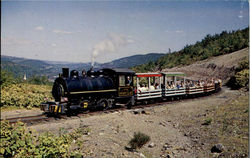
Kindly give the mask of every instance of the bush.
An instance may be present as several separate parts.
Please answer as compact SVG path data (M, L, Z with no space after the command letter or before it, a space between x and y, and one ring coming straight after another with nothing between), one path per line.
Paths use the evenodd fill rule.
M203 124L201 125L210 125L212 121L212 118L208 118L206 119L205 119Z
M236 69L235 75L231 77L227 84L227 86L231 87L233 89L239 89L243 87L247 87L248 90L249 78L249 63L248 59L246 59L240 62L238 67Z
M38 76L34 75L28 79L27 82L31 84L42 85L52 85L53 83L49 81L47 77L45 76Z
M79 138L74 136L76 131L68 134L64 134L57 136L49 132L43 133L40 135L34 133L34 131L28 130L24 124L20 122L14 125L10 125L8 122L4 121L1 124L0 150L0 157L21 157L19 158L26 157L66 157L75 156L81 157L81 154L74 151L69 151L73 141Z
M9 85L12 84L16 83L16 80L14 78L12 73L7 71L1 70L1 74L0 81L1 87L4 87Z
M147 135L140 132L136 133L134 133L134 137L129 141L129 143L132 149L135 149L140 148L148 142L150 141L150 137Z
M244 69L249 69L249 61L250 60L246 59L240 62L238 67L237 67L236 71L240 71Z
M3 87L1 87L1 106L5 107L10 106L23 107L28 108L37 107L41 104L40 103L45 101L44 98L52 99L51 91L51 87L50 86L42 85L34 85L22 83L23 84L13 84Z
M248 86L249 80L249 69L245 69L241 71L236 73L235 77L236 79L236 86L239 87L239 88Z
M1 128L0 151L0 156L7 157L28 157L32 156L37 157L65 157L70 154L69 153L69 146L72 141L68 135L64 135L59 137L54 135L55 134L47 133L42 134L39 136L35 135L31 130L27 130L26 126L22 123L21 122L14 125L11 125L7 122L1 122Z

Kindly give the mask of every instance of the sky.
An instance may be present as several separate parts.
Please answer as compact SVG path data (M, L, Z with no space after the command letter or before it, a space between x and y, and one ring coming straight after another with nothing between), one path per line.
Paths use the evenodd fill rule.
M124 1L120 0L106 1L72 1L2 1L1 10L1 54L5 55L35 59L55 61L82 62L97 62L101 63L108 62L119 58L138 54L157 53L167 53L170 47L172 52L180 50L186 46L200 41L208 34L212 35L223 32L224 30L229 31L243 29L249 26L249 4L247 0L243 1L160 1Z

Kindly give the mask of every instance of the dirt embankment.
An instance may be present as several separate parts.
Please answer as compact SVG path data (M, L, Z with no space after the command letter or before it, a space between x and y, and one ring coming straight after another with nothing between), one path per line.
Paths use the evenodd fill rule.
M224 82L224 83L233 75L235 70L238 65L239 62L246 58L248 59L249 57L249 48L245 48L245 49L228 54L216 57L202 61L199 61L193 64L187 66L181 67L176 67L169 69L165 69L162 71L169 72L184 72L187 74L188 78L194 79L213 78L221 78Z

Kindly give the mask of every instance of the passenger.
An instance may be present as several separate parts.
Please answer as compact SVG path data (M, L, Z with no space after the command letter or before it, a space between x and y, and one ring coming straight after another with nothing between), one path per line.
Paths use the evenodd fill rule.
M127 86L131 86L132 85L132 81L128 75L127 77L126 84Z
M144 89L142 84L140 84L138 90L140 93L145 91L144 90Z
M155 83L155 89L160 89L159 84L157 83Z
M176 88L174 82L172 82L171 85L171 89L175 89Z
M201 86L204 86L205 83L203 79L201 82Z
M86 75L86 70L84 68L82 71L82 76L85 77Z
M208 86L207 78L204 82L203 86Z
M190 87L194 87L194 85L193 81L190 81Z
M194 87L196 87L197 89L198 86L196 81L193 81Z
M170 85L168 81L166 84L166 88L169 89L170 89Z
M213 80L211 78L209 81L209 86L212 86L213 84Z
M198 88L200 87L200 85L199 81L196 81L195 83L195 87Z
M199 86L202 87L203 87L201 79L199 82Z
M151 85L149 87L150 92L151 91L155 90L155 87Z
M177 84L177 89L180 89L181 85L180 87L180 84Z
M211 81L212 85L214 82L214 78L212 78Z
M141 90L142 86L139 82L138 88L138 92L141 93Z
M221 85L222 81L219 77L218 81Z
M185 82L181 81L181 88L184 88L184 83Z
M189 81L186 81L185 83L187 89L188 87L189 89L190 85Z
M168 84L170 83L167 83L166 88L169 89L172 87Z
M218 79L215 79L214 83L217 84L218 84Z
M144 84L143 84L141 88L141 92L145 92L148 91L148 87L147 89Z

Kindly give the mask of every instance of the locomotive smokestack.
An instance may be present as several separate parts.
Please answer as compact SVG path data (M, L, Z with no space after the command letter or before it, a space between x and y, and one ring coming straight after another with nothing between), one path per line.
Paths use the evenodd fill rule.
M87 76L92 77L94 77L95 73L93 66L87 71Z
M69 76L69 68L62 68L62 76L66 78L70 77Z

